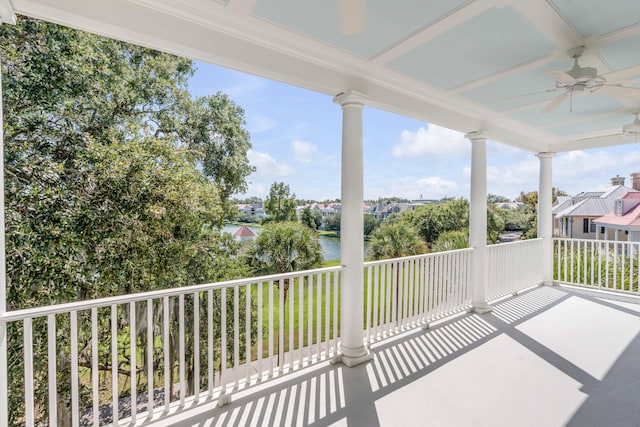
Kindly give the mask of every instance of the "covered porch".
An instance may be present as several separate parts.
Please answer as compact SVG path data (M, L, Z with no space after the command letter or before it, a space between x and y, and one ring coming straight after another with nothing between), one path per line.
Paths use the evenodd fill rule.
M335 2L325 10L316 4L262 0L115 0L107 2L44 0L0 0L0 15L6 26L20 13L297 85L332 96L342 110L342 250L340 267L253 278L7 312L4 260L0 265L0 425L9 419L7 332L11 327L21 333L24 365L24 392L21 397L25 425L34 425L40 413L47 411L49 425L66 424L301 425L514 425L635 425L639 421L632 390L639 373L633 362L638 356L636 299L640 251L621 251L619 242L578 243L552 239L552 158L556 152L633 142L632 112L640 108L639 67L636 39L640 33L640 11L632 1L590 2L588 15L564 1L537 2L507 1L431 2L390 11L377 2L365 3L368 24L351 38L337 26L344 13ZM362 255L363 149L362 110L370 105L464 132L471 144L469 249L365 263ZM539 158L538 240L487 246L487 141L491 139L530 151ZM557 71L571 68L574 58L597 70L589 79ZM39 399L34 376L46 364L47 399ZM105 390L97 369L105 356L111 363L110 389ZM69 383L57 384L57 359L68 359ZM596 294L551 285L560 283L585 286L622 295ZM70 353L58 354L56 339L61 330L70 337ZM59 389L71 398L68 414L61 411ZM122 396L121 370L127 371L130 391ZM46 331L46 341L34 342L34 331ZM110 336L98 336L100 325L109 324ZM119 364L118 354L125 348L127 366Z
M415 329L372 345L373 362L348 369L340 365L320 364L238 394L231 404L218 409L213 403L159 420L156 425L206 426L249 425L421 426L425 425L472 426L603 426L634 426L640 421L635 398L635 387L640 378L640 368L636 362L640 356L639 299L616 295L595 293L568 287L534 287L515 297L511 296L492 303L493 312L483 316L465 313L434 323L429 331Z

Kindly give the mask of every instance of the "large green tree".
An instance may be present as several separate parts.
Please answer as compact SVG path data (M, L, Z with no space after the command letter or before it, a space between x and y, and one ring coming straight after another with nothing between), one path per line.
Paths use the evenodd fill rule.
M274 182L271 186L269 196L265 202L264 206L267 222L279 222L296 221L296 206L297 206L295 194L291 194L289 186L281 182Z
M189 60L20 16L17 25L0 27L4 119L8 309L13 309L162 288L242 276L246 274L243 264L237 259L235 242L217 230L229 208L228 195L246 188L245 178L251 171L246 154L250 144L241 109L222 93L195 99L188 93L187 82L196 68ZM9 324L9 361L11 423L21 423L20 395L22 375L20 324ZM59 413L63 419L68 406L68 357L59 359ZM46 372L37 364L35 375L38 416L46 416ZM46 353L46 328L35 325L34 336L36 359ZM58 350L68 352L68 318L58 318ZM79 338L82 360L90 337L86 329L81 328ZM100 335L108 337L108 323L100 321Z

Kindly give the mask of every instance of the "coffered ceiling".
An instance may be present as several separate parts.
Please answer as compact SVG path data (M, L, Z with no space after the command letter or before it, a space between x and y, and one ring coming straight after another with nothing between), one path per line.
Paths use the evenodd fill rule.
M622 134L622 127L634 120L633 112L640 110L640 0L341 0L352 3L349 11L337 0L0 0L0 12L12 7L14 11L293 84L333 96L349 88L367 96L370 105L464 132L486 130L491 139L533 151L560 151L634 142L634 138ZM596 68L589 77L566 76L575 63L568 51L579 46L585 47L578 66Z

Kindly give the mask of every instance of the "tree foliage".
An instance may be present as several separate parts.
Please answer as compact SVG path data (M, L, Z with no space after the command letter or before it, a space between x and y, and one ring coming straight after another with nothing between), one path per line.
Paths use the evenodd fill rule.
M308 206L307 206L302 210L300 218L300 222L309 228L313 230L317 230L319 224L317 223L315 218L310 207Z
M436 241L441 233L449 231L468 229L469 215L469 203L464 199L448 199L439 203L422 206L413 211L408 211L403 214L401 218L413 226L417 230L424 241L429 245Z
M265 202L264 207L267 222L279 222L296 221L296 199L295 194L291 194L289 186L281 182L274 182L271 186L269 196Z
M469 248L469 235L467 231L463 230L454 230L452 231L448 231L440 234L437 241L430 248L432 252L438 252Z
M370 236L373 231L380 225L380 220L379 220L373 215L369 214L365 214L363 219L364 227L364 236L366 237Z
M325 216L323 220L323 226L325 230L329 231L333 231L339 234L341 227L341 212L337 212L332 214Z
M322 259L322 250L316 232L297 222L282 222L280 223L270 223L265 226L249 248L246 257L247 262L257 274L271 274L284 273L308 269L320 266Z
M487 203L491 204L500 203L506 203L511 202L511 200L505 196L497 195L489 193L487 196Z
M230 206L228 195L246 188L245 177L252 171L245 153L250 147L242 110L222 93L193 100L187 89L187 81L195 69L190 60L20 16L17 25L0 27L4 118L8 308L13 309L199 283L246 275L246 268L236 256L237 243L217 230ZM19 396L22 378L20 324L9 325L10 380ZM68 405L68 357L58 358L60 415ZM46 402L46 371L35 365L36 401ZM34 330L34 351L37 357L46 345L46 328L37 326ZM68 352L67 320L59 319L58 350ZM22 407L10 398L12 424L20 421ZM80 329L79 348L88 349L89 331ZM100 322L99 335L108 336L108 322Z
M372 258L378 260L421 254L427 252L427 247L417 231L412 227L399 221L394 221L390 222L385 222L378 227L373 233L370 242L369 253Z

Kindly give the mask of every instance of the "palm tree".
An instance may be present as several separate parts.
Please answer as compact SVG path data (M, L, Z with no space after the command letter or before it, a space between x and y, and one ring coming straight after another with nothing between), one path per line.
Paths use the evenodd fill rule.
M317 233L301 223L293 222L281 222L279 223L270 223L264 226L262 230L250 247L246 256L247 262L253 269L256 274L278 274L309 269L320 265L322 261L322 249L319 243ZM289 277L282 281L284 294L283 300L286 304L289 283ZM280 365L279 345L277 345L278 353L277 365ZM276 286L280 288L280 280ZM284 311L284 306L279 309Z
M322 250L316 233L307 227L297 222L282 222L280 223L272 223L265 225L260 233L250 247L247 253L247 261L256 273L265 274L277 274L308 269L320 265L322 261Z
M372 233L372 238L370 243L369 252L370 256L376 260L383 259L396 258L426 253L427 249L425 242L421 239L417 231L409 224L399 220L389 222L385 222ZM395 294L397 303L395 317L397 323L400 310L399 295L400 271L396 268L396 281ZM392 262L391 266L392 270L395 266Z
M370 243L369 252L370 256L376 260L383 259L395 258L426 253L427 249L425 243L420 237L417 231L410 225L402 221L394 221L392 222L385 222L372 233L372 238Z

